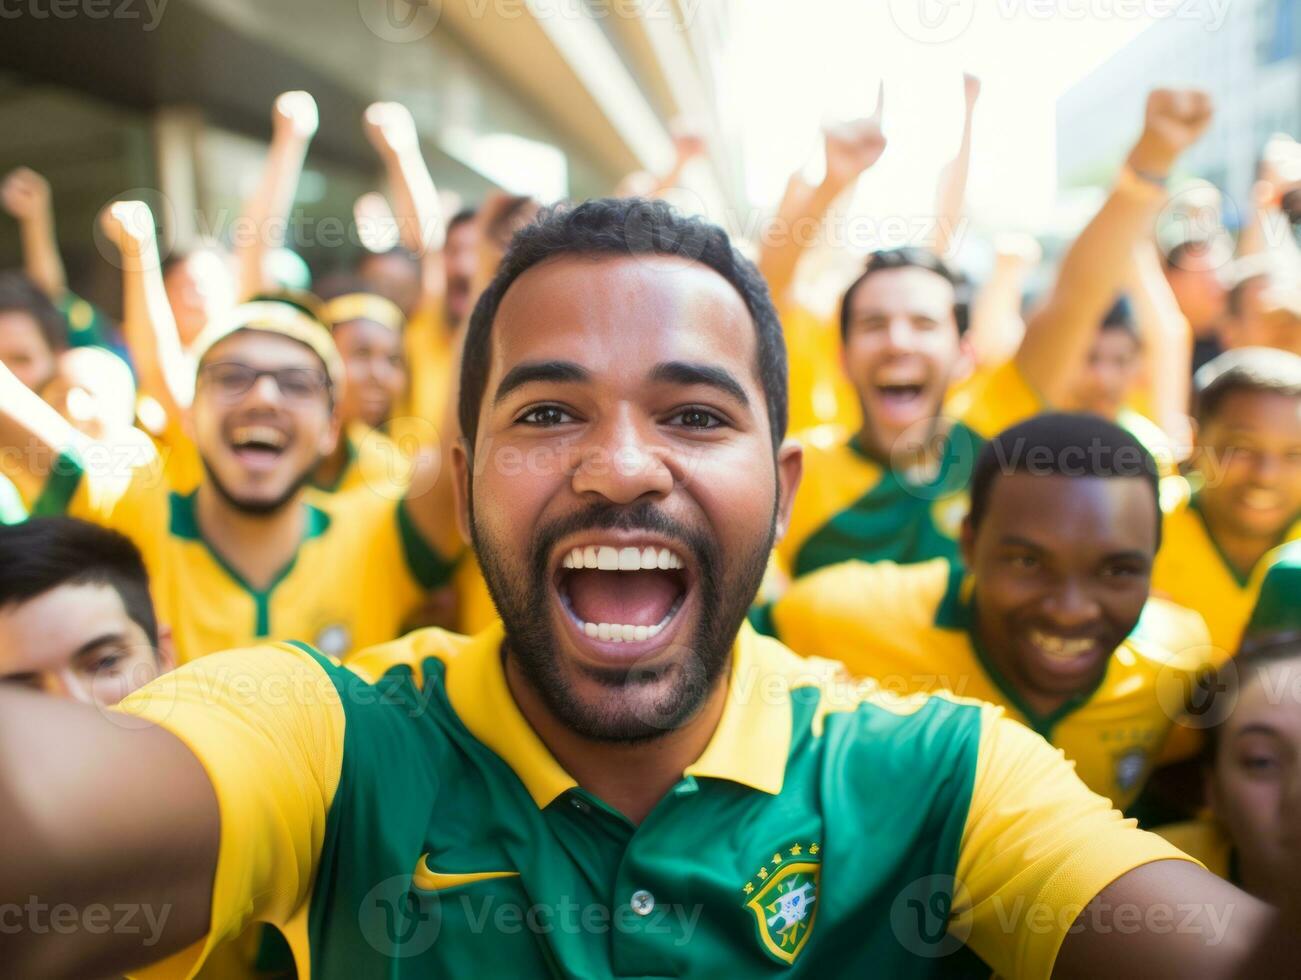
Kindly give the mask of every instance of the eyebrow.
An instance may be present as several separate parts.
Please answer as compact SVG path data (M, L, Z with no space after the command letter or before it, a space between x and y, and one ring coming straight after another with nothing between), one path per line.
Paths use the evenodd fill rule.
M520 363L510 370L501 381L494 396L493 404L497 405L513 391L528 384L541 382L562 383L576 383L590 380L590 372L576 363L569 361L551 360Z
M693 362L671 361L658 364L652 371L650 376L653 381L670 383L685 386L702 385L721 391L748 409L750 402L741 384L727 371L716 366Z
M1023 547L1033 551L1042 552L1048 550L1045 546L1023 537L1009 534L1001 537L1000 544ZM1104 556L1106 560L1122 560L1151 561L1151 555L1138 549L1108 553Z
M1248 735L1257 735L1278 736L1278 729L1260 722L1255 722L1245 725L1234 734L1235 739Z
M72 654L71 661L75 662L83 659L95 652L101 647L113 643L124 643L128 642L127 634L114 632L100 635L84 643Z

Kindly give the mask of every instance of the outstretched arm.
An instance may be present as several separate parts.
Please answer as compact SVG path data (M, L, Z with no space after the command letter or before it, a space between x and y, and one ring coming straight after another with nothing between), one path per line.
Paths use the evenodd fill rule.
M437 189L420 149L418 132L410 112L398 102L373 103L364 113L364 126L367 136L383 162L393 198L395 214L402 244L420 259L422 274L422 308L441 302L446 287L442 256L445 234L445 226Z
M965 110L963 130L958 152L954 159L941 170L936 205L936 227L933 251L943 259L952 250L964 207L971 153L972 124L975 106L980 93L980 81L976 76L964 73L964 88Z
M814 224L820 224L836 199L879 160L886 147L886 139L882 131L884 86L879 87L876 107L870 116L831 127L825 133L826 155L826 174L820 186L810 187L797 173L791 180L775 218L763 236L758 265L778 306L787 298L800 260L810 244L807 228Z
M156 399L164 408L171 419L179 420L188 409L193 397L193 364L183 349L162 278L153 217L147 205L139 201L120 201L110 205L101 216L104 232L119 249L123 274L123 333L137 374L140 392Z
M973 349L978 367L1002 364L1014 356L1024 337L1025 325L1021 312L1025 280L1041 259L1042 251L1035 237L1023 234L1005 234L997 237L994 243L995 258L992 272L975 294L971 308L970 325L967 338Z
M1135 247L1128 293L1144 345L1146 382L1156 420L1180 455L1190 447L1192 435L1189 420L1193 347L1193 335L1187 319L1183 314L1165 276L1155 244L1144 240Z
M20 167L11 172L0 186L0 198L6 211L19 222L25 274L53 303L61 300L67 289L65 271L57 244L49 184L41 175L28 168Z
M52 407L22 383L4 364L0 362L0 449L16 461L16 465L6 465L4 473L17 485L26 499L34 500L43 488L59 455L63 452L84 450L91 442Z
M1203 133L1212 118L1210 97L1197 90L1160 90L1149 94L1143 133L1131 153L1114 190L1064 255L1056 281L1044 305L1030 317L1016 360L1027 380L1050 405L1061 401L1072 376L1086 357L1104 315L1123 288L1135 243L1147 235L1165 196L1163 185L1179 155Z
M683 174L692 160L706 152L705 140L699 134L680 127L673 135L674 160L670 170L659 176L643 170L633 172L624 177L615 192L615 197L634 197L657 198L681 184Z
M318 127L318 111L314 98L306 91L289 91L278 96L274 104L272 137L259 186L244 208L243 234L236 236L235 253L239 267L241 299L247 299L265 291L270 286L265 277L265 261L267 254L283 246L288 218L300 178L308 146Z

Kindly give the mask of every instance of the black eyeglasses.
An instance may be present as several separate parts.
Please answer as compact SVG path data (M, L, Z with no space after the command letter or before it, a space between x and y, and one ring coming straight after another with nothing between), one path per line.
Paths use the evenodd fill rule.
M263 376L273 378L281 395L287 400L301 402L313 401L330 388L329 378L323 371L307 368L285 368L274 370L264 370L233 362L221 362L202 366L198 376L222 400L234 400L246 395Z

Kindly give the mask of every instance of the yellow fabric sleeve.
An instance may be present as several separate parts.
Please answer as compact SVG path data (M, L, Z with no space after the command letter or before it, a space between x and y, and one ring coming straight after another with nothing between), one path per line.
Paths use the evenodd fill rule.
M1030 384L1014 360L1009 360L963 388L948 401L947 411L984 439L990 439L1006 428L1025 420L1047 409L1045 401Z
M1087 790L1061 752L1023 726L1004 717L1000 708L985 706L973 795L961 844L951 929L1002 977L1049 978L1062 942L1081 911L1108 885L1135 868L1160 859L1193 860L1156 835L1138 830L1135 821L1124 819L1106 799Z
M166 728L184 742L198 758L214 785L220 812L220 846L212 898L210 932L204 940L135 975L146 978L191 977L214 947L237 936L248 923L260 919L283 927L305 906L319 859L328 814L339 782L343 757L345 714L335 685L312 656L294 646L280 644L206 656L160 678L126 698L118 709ZM309 963L304 932L286 929L300 966Z

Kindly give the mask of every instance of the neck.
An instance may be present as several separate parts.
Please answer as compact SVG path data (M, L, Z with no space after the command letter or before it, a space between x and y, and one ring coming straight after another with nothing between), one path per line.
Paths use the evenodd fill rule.
M910 427L911 437L907 443L896 442L882 447L880 435L866 419L856 436L858 446L873 459L886 468L908 474L932 473L939 464L943 454L943 438L936 438L947 436L948 425L942 417L935 417L922 433L915 430L919 427Z
M346 434L341 433L335 448L326 456L322 457L313 474L313 479L316 484L323 487L333 487L340 477L348 462L348 446L346 440Z
M265 589L293 559L302 537L304 516L300 495L296 495L280 510L271 514L247 514L230 505L206 480L198 488L196 514L202 535L211 548L254 589Z
M509 689L526 720L558 762L581 787L626 816L634 825L639 825L669 791L681 780L685 769L700 757L711 739L721 717L726 698L728 671L724 672L700 710L686 724L652 740L632 744L598 741L583 737L559 720L516 668L511 657L505 657L505 670Z

